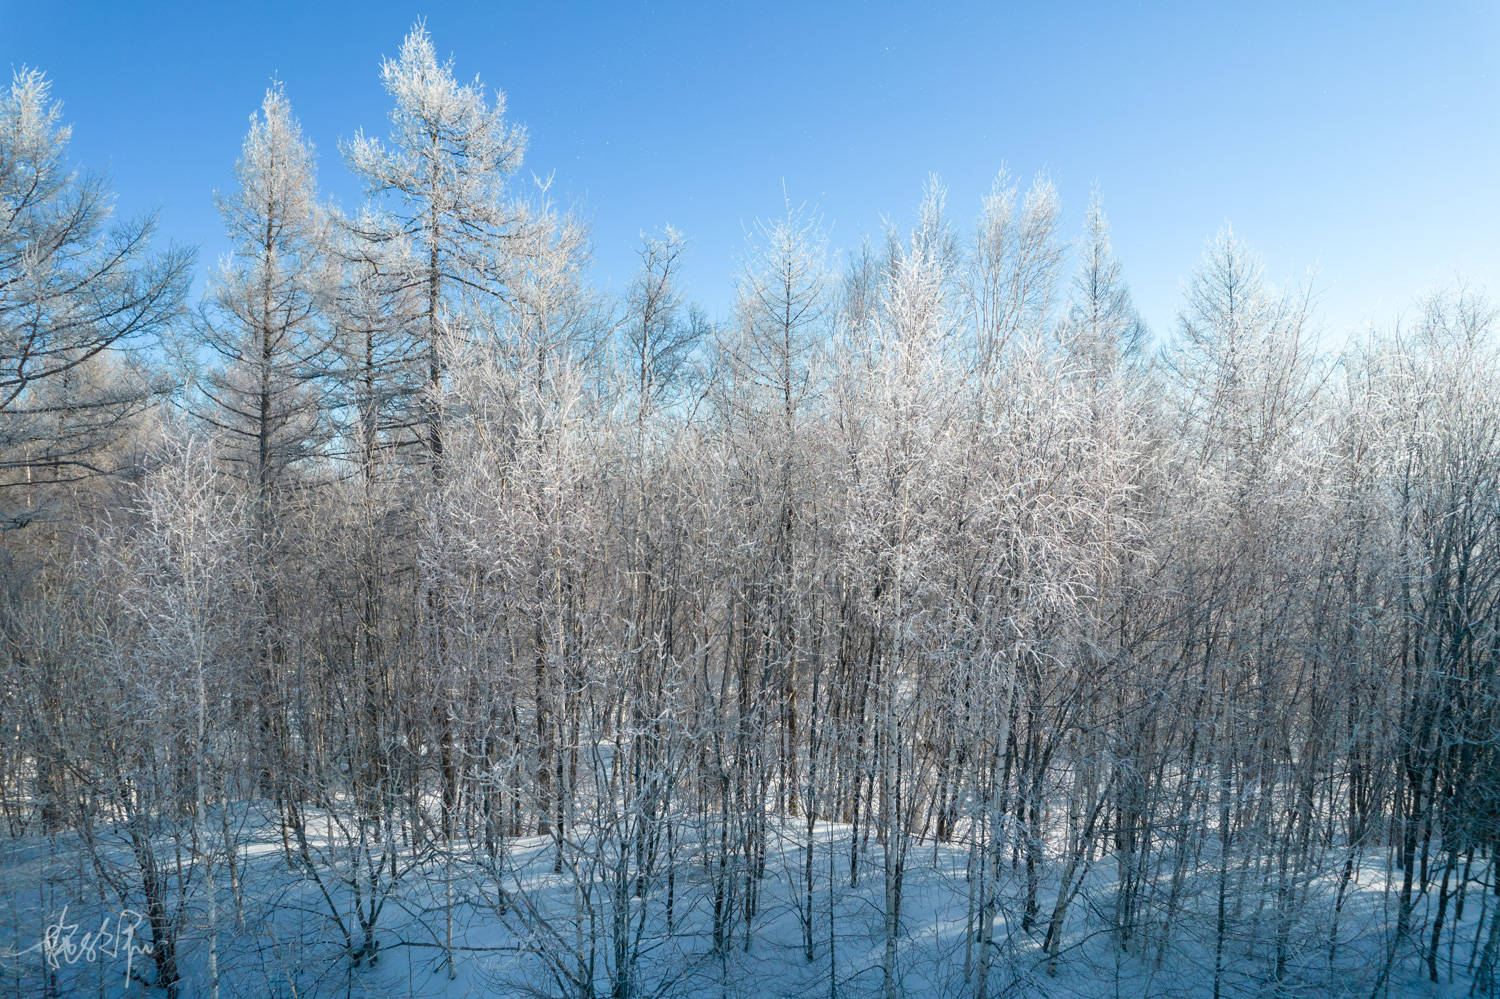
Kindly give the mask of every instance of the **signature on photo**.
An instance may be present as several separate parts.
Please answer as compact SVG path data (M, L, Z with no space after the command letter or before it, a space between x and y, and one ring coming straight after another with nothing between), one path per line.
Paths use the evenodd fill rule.
M72 965L81 961L93 963L103 959L124 958L126 979L130 978L135 955L149 956L151 949L149 943L137 943L135 932L145 917L128 908L116 915L104 915L95 931L81 930L79 923L69 921L66 905L56 919L45 928L42 938L30 947L16 953L17 956L39 952L50 969L56 970L64 965Z

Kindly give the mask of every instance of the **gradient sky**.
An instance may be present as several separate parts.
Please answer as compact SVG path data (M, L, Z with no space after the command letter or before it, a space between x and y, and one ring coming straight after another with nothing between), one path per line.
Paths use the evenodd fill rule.
M1500 292L1500 3L1175 5L1043 4L1012 10L995 3L917 4L646 3L328 4L82 3L0 0L0 67L44 69L74 126L73 158L110 174L124 213L159 206L164 237L201 246L200 272L226 250L211 191L228 186L248 119L273 75L279 77L318 152L323 191L347 209L361 198L336 149L359 128L384 136L389 102L377 79L380 56L394 54L415 17L425 16L440 53L452 53L457 75L506 92L511 116L531 132L525 175L555 173L553 193L592 223L598 284L618 291L631 276L640 234L670 223L689 237L688 293L718 317L727 315L748 226L782 210L782 192L817 209L838 248L910 219L929 172L946 181L952 219L966 229L1000 166L1023 178L1045 170L1060 188L1066 236L1078 234L1091 186L1100 185L1118 253L1143 315L1158 333L1171 328L1183 282L1212 234L1227 220L1258 251L1277 284L1314 276L1323 328L1337 341L1350 327L1390 322L1422 292L1461 276Z

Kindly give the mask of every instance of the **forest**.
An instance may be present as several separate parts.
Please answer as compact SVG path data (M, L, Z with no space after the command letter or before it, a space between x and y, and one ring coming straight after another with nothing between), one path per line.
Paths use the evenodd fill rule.
M366 200L341 210L319 193L317 160L283 86L267 89L217 207L233 252L214 264L158 240L154 217L116 218L110 184L68 158L70 128L43 72L18 68L0 100L0 990L14 996L417 996L652 997L1500 996L1500 328L1482 288L1455 281L1336 347L1317 322L1313 287L1273 287L1257 255L1227 227L1208 240L1170 329L1148 329L1137 313L1097 194L1082 232L1065 231L1054 184L999 175L979 206L951 206L938 179L914 193L915 221L851 249L832 246L817 210L795 204L751 229L731 315L711 320L680 279L688 237L668 227L642 237L636 274L622 293L591 287L588 227L523 176L527 136L496 91L464 81L420 23L379 70L391 106L387 134L356 133L321 163L359 178Z

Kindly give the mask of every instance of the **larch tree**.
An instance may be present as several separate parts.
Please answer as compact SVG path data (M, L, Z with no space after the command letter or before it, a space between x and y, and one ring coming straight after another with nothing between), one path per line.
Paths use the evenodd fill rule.
M798 521L805 446L799 439L815 396L815 352L828 336L831 313L826 242L816 218L788 203L785 215L755 228L749 259L737 289L735 321L723 347L734 393L722 401L744 449L749 485L762 494L764 507L755 514L772 526L766 548L769 558L764 582L766 633L765 648L772 686L761 694L778 701L783 740L777 751L781 797L796 811L799 738L798 674L800 665L798 630Z
M459 84L449 62L440 62L426 26L420 23L407 35L396 58L382 61L381 80L394 102L388 143L361 133L343 147L347 160L384 216L368 237L380 241L405 240L410 245L403 285L417 297L416 336L427 366L419 402L419 440L439 489L443 480L445 359L449 339L465 340L478 328L477 313L504 304L525 230L530 224L529 213L506 190L506 179L521 165L526 133L505 121L505 98L498 92L492 106L481 83ZM443 791L441 830L444 840L452 839L458 791L457 759L463 750L454 741L457 679L448 668L444 634L448 612L438 584L431 580L424 597L435 658L444 672L435 701L439 767Z
M221 456L247 496L254 527L250 557L256 571L261 638L254 701L262 715L261 768L267 779L285 769L279 758L287 737L281 717L285 690L277 669L285 643L283 559L291 529L284 516L306 477L300 474L327 441L327 421L319 381L321 356L327 348L324 312L334 281L326 256L327 214L317 203L313 156L281 86L272 85L252 119L236 169L238 188L216 198L233 249L213 278L201 316L197 342L206 345L222 362L200 378L198 412L222 441Z
M122 432L133 415L168 386L139 367L117 363L132 349L167 331L179 314L195 254L183 248L153 253L154 215L112 224L113 199L103 178L74 169L65 158L72 129L62 123L61 105L50 98L50 82L35 69L14 72L8 92L0 93L0 495L6 496L0 527L17 527L38 515L42 503L30 486L72 481L112 469L102 449Z
M506 190L506 180L520 167L526 143L525 131L505 120L505 96L497 92L492 106L481 83L459 84L449 62L440 62L426 26L420 23L407 35L396 58L382 61L381 81L396 104L390 113L391 133L387 143L359 132L343 149L350 167L365 183L368 194L388 215L370 235L379 240L406 239L411 247L404 279L421 303L416 322L428 363L423 439L436 468L441 468L442 426L437 404L443 378L442 347L446 338L468 334L476 325L470 312L505 296L507 282L515 275L517 252L530 215Z
M1090 202L1080 254L1081 262L1073 281L1068 310L1060 332L1064 348L1082 372L1094 379L1107 378L1123 365L1140 359L1148 332L1133 304L1128 287L1122 278L1121 267L1112 250L1108 222L1104 214L1099 194L1095 191Z
M261 550L268 554L275 545L276 508L297 467L318 453L324 434L322 405L315 380L326 344L324 313L331 297L334 276L327 264L327 212L318 204L313 149L305 141L282 86L269 87L247 133L236 170L238 188L216 198L232 249L211 282L202 325L202 341L226 362L208 373L199 387L209 404L201 413L224 437L224 456L250 492Z

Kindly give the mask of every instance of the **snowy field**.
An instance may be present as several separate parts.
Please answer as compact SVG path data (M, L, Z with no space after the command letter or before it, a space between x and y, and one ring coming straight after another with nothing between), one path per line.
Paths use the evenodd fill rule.
M394 855L397 881L372 876L349 851L330 842L329 825L309 816L309 857L322 866L320 880L309 877L294 845L290 862L275 822L244 811L235 867L217 865L214 924L200 882L184 910L179 961L186 996L212 994L207 955L213 938L220 996L617 996L621 980L638 996L795 997L880 995L883 987L884 854L873 836L861 844L858 877L850 882L851 827L819 822L812 835L811 953L808 957L807 824L789 819L774 828L754 919L737 918L722 946L714 946L711 879L699 851L679 842L670 879L665 867L617 906L609 871L577 863L577 857L608 857L597 841L565 848L560 873L558 844L550 836L514 840L497 866L464 844L447 857ZM1150 933L1144 946L1122 947L1113 928L1114 858L1094 862L1072 907L1055 969L1042 948L1045 919L1028 932L1021 927L1023 889L1019 874L1000 883L987 995L1054 997L1192 997L1212 995L1216 860L1203 857L1166 948ZM0 869L4 894L0 941L6 995L153 996L148 920L84 887L98 882L88 851L69 837L5 841ZM1396 889L1377 874L1355 873L1333 941L1327 918L1337 877L1313 880L1292 935L1293 954L1279 984L1269 981L1269 911L1244 907L1231 913L1219 994L1226 996L1371 996L1396 918ZM964 929L971 923L970 856L964 847L911 842L902 889L895 994L913 997L973 996L979 951ZM1426 965L1411 940L1396 946L1390 974L1376 995L1450 997L1470 996L1475 926L1495 905L1482 886L1488 871L1470 871L1468 903L1438 966L1443 985L1426 981ZM377 949L356 959L337 941L371 911L370 885L379 883L384 899L371 934ZM1430 931L1421 902L1411 918L1413 941ZM1050 913L1056 878L1043 886L1042 912ZM367 879L359 897L340 874ZM618 976L622 953L632 973ZM129 864L123 844L115 860Z

